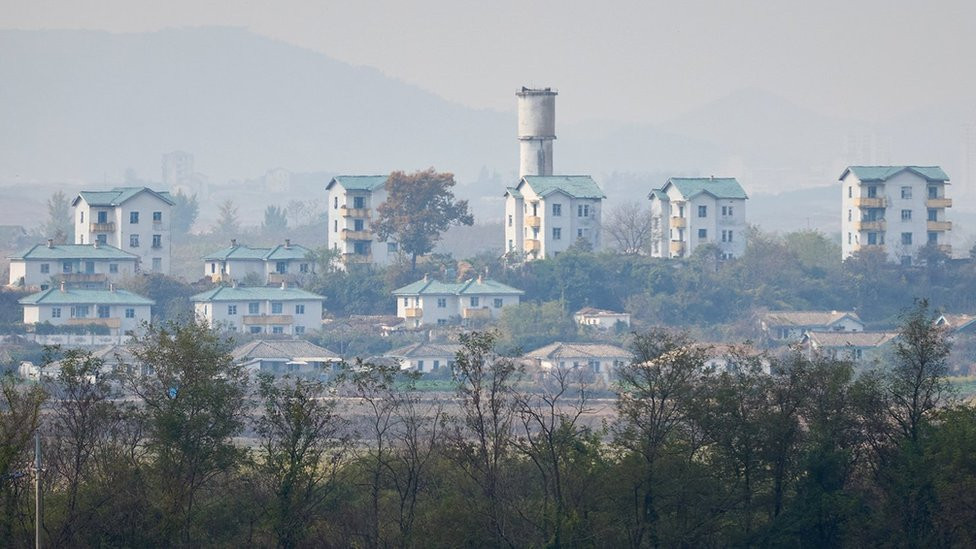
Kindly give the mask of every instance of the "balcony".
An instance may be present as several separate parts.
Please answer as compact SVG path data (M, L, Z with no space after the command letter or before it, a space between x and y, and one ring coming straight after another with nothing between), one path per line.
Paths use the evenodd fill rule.
M57 275L51 277L68 283L101 283L107 281L108 279L107 275L103 273L68 273Z
M229 274L225 273L215 273L207 275L213 284L214 283L228 282L232 282L233 278Z
M950 231L952 227L952 223L948 221L927 221L927 231Z
M525 239L524 243L525 251L528 252L537 252L541 250L541 241L537 239Z
M541 225L541 218L538 216L526 216L525 221L526 225L531 228L539 228Z
M371 254L344 253L342 256L343 262L347 264L365 264L372 263L372 258Z
M855 221L853 227L856 232L866 231L886 231L886 221L882 219L880 220L869 220Z
M121 325L121 318L69 318L66 323L67 325L72 326L99 325L105 326L111 329L119 329Z
M467 319L490 319L492 315L490 309L486 307L482 308L464 308L462 311L462 318Z
M340 240L351 240L368 241L373 239L373 235L370 231L362 230L353 230L345 229L340 232Z
M687 225L687 221L684 217L678 216L671 216L670 220L670 224L672 228L685 228Z
M405 313L405 317L409 319L415 319L422 318L423 314L423 308L414 307L412 308L404 308Z
M368 218L370 214L369 208L352 208L345 206L339 207L339 214L341 217L364 218Z
M244 325L260 325L264 326L271 325L289 325L293 323L293 315L244 315L242 321Z
M885 197L854 197L853 202L854 206L860 208L887 208L887 201Z
M670 253L673 255L683 255L685 250L685 243L682 241L670 241Z
M926 200L926 208L947 208L952 207L952 199L948 198L931 198Z
M107 222L103 223L90 223L90 232L97 233L115 232L115 222Z

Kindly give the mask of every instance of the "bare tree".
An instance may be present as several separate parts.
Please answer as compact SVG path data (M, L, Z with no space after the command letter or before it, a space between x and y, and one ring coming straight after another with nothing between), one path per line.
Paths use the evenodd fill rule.
M644 253L647 249L652 237L652 217L649 210L644 210L639 202L626 202L615 207L609 211L603 223L604 228L614 240L619 251L624 254L633 255Z

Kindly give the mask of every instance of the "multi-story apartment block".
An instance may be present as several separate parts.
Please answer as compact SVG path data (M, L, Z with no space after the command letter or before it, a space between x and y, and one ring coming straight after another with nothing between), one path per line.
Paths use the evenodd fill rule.
M506 190L505 235L505 252L524 253L527 260L551 258L566 250L579 240L585 240L595 249L602 248L601 221L602 200L606 196L591 176L527 176L521 178L517 186Z
M234 286L217 288L191 297L197 317L206 320L209 325L224 327L230 330L244 333L257 334L302 335L308 330L317 330L321 325L323 296L282 284L279 288Z
M746 216L745 207L748 196L735 178L684 178L674 177L669 179L663 187L654 190L648 195L651 202L652 229L650 254L654 257L689 257L699 245L716 244L722 259L729 259L740 256L744 253L746 245Z
M444 325L456 320L489 319L498 317L504 307L519 304L521 296L524 292L493 280L480 278L458 283L445 283L425 278L394 291L397 307L397 316L404 319L407 327L412 328L433 324Z
M231 246L208 255L204 257L204 275L214 282L242 280L249 275L259 277L269 284L296 283L314 275L315 263L310 257L311 250L299 245L291 243L290 239L286 239L284 244L268 248L254 248L238 244L236 239L231 239Z
M382 242L378 240L372 229L372 221L377 215L376 208L385 201L387 193L385 187L387 176L344 176L334 177L327 186L328 196L328 248L340 251L343 265L374 263L384 265L389 263L399 252L398 243L393 241Z
M112 335L118 335L138 329L142 322L148 322L151 318L151 307L154 301L127 291L113 288L98 290L68 288L62 283L58 288L51 288L22 298L18 301L23 307L23 320L25 324L48 323L57 326L103 325L107 327Z
M94 242L110 245L140 257L140 271L168 274L170 269L170 235L171 209L174 203L167 192L157 192L145 187L120 187L107 191L83 191L74 200L75 244L90 244Z
M49 239L46 245L37 245L10 256L9 285L25 289L44 290L57 285L63 280L70 287L80 287L92 289L102 289L108 282L114 282L123 277L134 274L137 268L138 256L108 245L100 245L97 240L92 244L70 244L56 245Z
M917 260L918 251L928 245L936 246L946 254L952 254L949 239L952 224L946 218L946 209L952 206L952 200L946 197L946 188L949 178L941 168L936 166L849 166L840 176L842 187L842 252L845 259L859 251L876 250L885 252L889 261L911 264Z

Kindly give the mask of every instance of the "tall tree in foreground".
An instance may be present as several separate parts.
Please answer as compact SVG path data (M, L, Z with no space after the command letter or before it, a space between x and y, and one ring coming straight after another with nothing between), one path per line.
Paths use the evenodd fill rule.
M28 533L31 523L26 505L30 497L30 469L34 434L38 426L41 406L47 395L39 386L21 386L11 374L0 375L0 539L9 541L32 536L32 532Z
M431 169L410 174L399 171L391 173L386 183L387 199L377 209L379 216L373 227L381 241L394 240L399 243L402 251L411 256L411 267L415 270L417 257L431 252L443 233L452 225L473 225L473 216L469 213L467 200L455 200L452 189L456 184L452 173L439 173Z

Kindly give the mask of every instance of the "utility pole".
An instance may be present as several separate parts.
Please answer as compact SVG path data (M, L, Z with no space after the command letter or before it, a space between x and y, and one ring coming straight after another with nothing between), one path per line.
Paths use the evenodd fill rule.
M41 531L42 509L41 470L42 472L41 444L40 431L39 426L35 431L35 462L34 466L35 478L35 549L41 549Z

